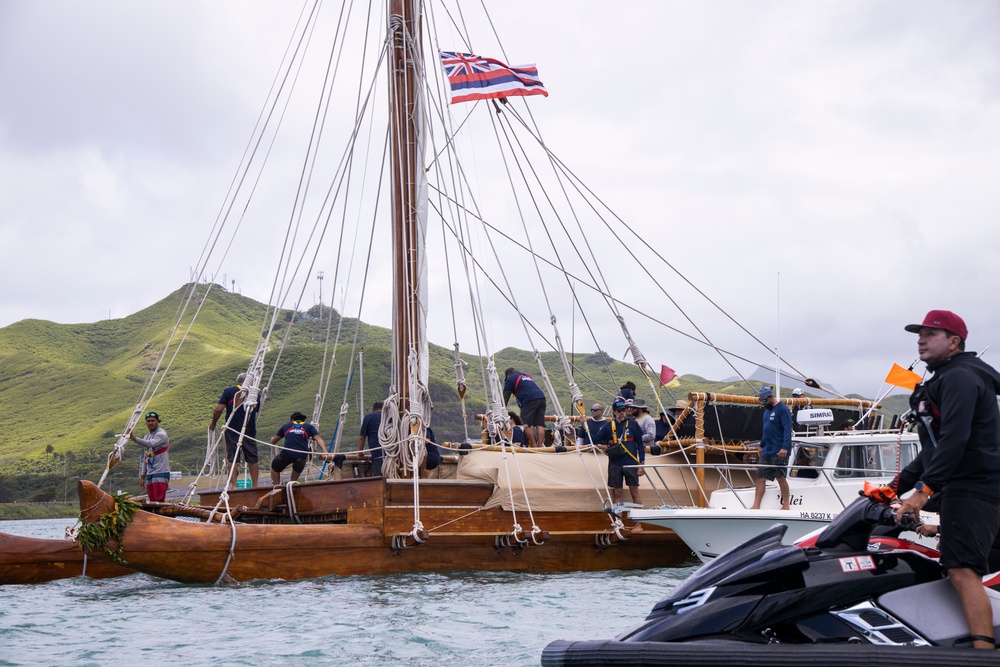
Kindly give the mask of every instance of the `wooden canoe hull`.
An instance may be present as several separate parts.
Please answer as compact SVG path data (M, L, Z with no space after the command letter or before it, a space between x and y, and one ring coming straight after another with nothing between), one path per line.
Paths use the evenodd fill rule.
M123 535L124 557L130 569L185 583L211 584L219 580L285 579L290 580L335 575L377 574L428 571L478 570L552 572L647 568L678 564L690 557L690 551L671 531L649 527L621 542L612 534L608 515L598 512L536 512L535 521L549 536L543 545L518 548L504 545L512 524L510 512L497 508L490 509L453 503L453 497L462 493L459 484L439 492L439 501L452 497L452 503L421 507L420 518L430 537L421 545L395 549L393 537L405 536L413 527L413 506L376 506L383 521L315 525L195 523L138 511ZM109 497L89 482L80 482L80 500L86 521L95 519L112 508ZM382 482L374 480L363 485L370 491L385 494ZM374 512L365 493L360 494L365 507L359 509L359 515ZM421 491L421 503L434 497Z
M75 542L65 539L47 539L33 538L0 533L0 584L32 584L85 575L94 578L106 578L122 576L133 572L117 565L93 558L86 558L80 548Z

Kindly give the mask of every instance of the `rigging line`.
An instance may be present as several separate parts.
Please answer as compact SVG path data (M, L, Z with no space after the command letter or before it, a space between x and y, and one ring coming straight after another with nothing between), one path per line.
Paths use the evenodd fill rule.
M476 210L470 211L463 202L459 202L439 189L432 185L430 187L435 189L439 194L444 196L449 203L449 205L454 205L466 216L470 214L485 224L485 221L478 212L478 206L476 206ZM599 348L600 346L586 313L578 299L577 298L577 303L581 306L581 310L584 314L584 319L586 323L592 339L597 347ZM506 238L514 243L521 248L526 249L520 242L515 240L504 232L495 227L491 227L494 229ZM615 377L611 370L606 358L602 357L602 361L605 365L605 367L612 379ZM463 181L468 186L468 180L464 172L461 168L461 164L459 162L459 174L463 177ZM590 262L583 261L582 255L581 258L580 256L581 262L589 273L589 266ZM460 193L464 193L465 190L455 187L455 190ZM556 266L545 258L541 258L543 261L548 263L553 266ZM609 306L613 311L615 310L613 306ZM575 290L572 290L575 298ZM473 204L475 204L475 199L473 199ZM468 225L467 221L465 224Z
M303 27L303 31L299 36L294 52L289 60L280 85L269 108L265 122L264 128L270 126L281 95L284 90L307 33L309 26L314 24L318 2L314 6L306 23ZM276 128L254 183L248 196L236 228L220 263L224 260L232 246L234 238L240 227L262 174L264 165L273 147L277 134ZM237 187L237 191L242 190L250 168L264 139L264 131L263 128L257 138L243 174ZM225 213L224 219L228 220L236 201L235 195ZM284 114L284 110L278 120L279 128ZM272 293L267 302L270 303L274 295L272 286ZM288 102L286 98L285 111L287 111ZM262 325L261 334L265 329ZM219 231L220 236L222 230L220 226Z
M619 306L623 307L641 316L690 340L738 359L763 366L764 364L751 361L736 354L668 324L650 315L645 311L631 305L624 301L604 292L599 288L576 275L567 271L566 273L581 285L613 301ZM485 227L493 231L526 252L531 252L528 247L499 228L493 225L472 211L466 210L466 213L473 216ZM537 255L538 259L554 268L559 268L550 260L541 255ZM431 188L444 195L445 198L458 205L448 194L431 185ZM458 237L454 230L452 230L453 236ZM806 376L802 375L796 379L801 379ZM785 375L793 379L794 376ZM465 250L471 254L470 249Z
M507 124L504 134L508 142L508 146L512 149L511 140L511 136L516 144L520 154L524 156L527 166L536 182L540 186L541 193L556 219L566 237L570 241L570 245L577 254L578 259L585 267L589 273L589 265L580 253L575 243L556 207L545 188L541 184L541 180L534 167L527 158L527 153L524 146L513 131L513 127L509 127L509 121L500 113L498 108L498 114L501 119L498 123L503 127ZM522 180L531 197L543 229L550 243L558 261L558 268L565 279L572 295L573 301L581 307L581 311L584 310L580 302L572 281L568 277L565 264L558 249L558 247L546 223L524 171L521 167L521 161L517 158L516 153L512 150L521 173ZM614 301L605 297L605 301L614 314L620 316L620 313L614 305ZM599 348L599 344L587 318L584 312L584 319L595 343ZM569 199L564 190L563 191L564 197L575 219L576 217L575 212ZM614 375L606 359L602 356L607 371L610 377L614 380ZM573 383L572 374L567 366L567 374L571 383ZM541 274L537 267L537 259L536 261L536 270L541 281ZM554 315L550 309L550 315L553 319L553 326L555 326ZM529 243L529 250L533 250ZM579 220L577 219L578 228L579 226ZM509 135L506 129L510 130ZM593 264L597 265L596 260Z
M468 29L465 23L464 15L462 14L460 2L456 2L456 10L459 16L458 22L446 6L442 1L441 8L451 25L459 35L464 44L465 48L471 52L472 49L468 34ZM433 14L433 5L429 3L427 4L428 14ZM434 36L438 34L437 26L432 20Z
M597 259L590 242L590 235L584 231L579 217L566 189L559 171L546 150L550 166L555 176L564 200L575 222L579 234L587 248L591 261L585 259L576 244L558 212L546 192L546 197L563 231L579 261L594 283L602 285L606 293L610 296L611 290L600 263ZM600 345L587 314L571 282L568 282L576 304L580 306L581 313L587 328L595 345L599 349ZM614 384L618 384L607 358L602 355L601 359L606 371ZM610 310L617 316L621 315L614 301L607 296L602 295ZM518 142L523 154L528 155L512 127L510 132ZM532 119L530 106L523 99L524 105ZM591 264L597 272L597 277L591 269ZM536 175L537 182L541 185L541 179ZM564 269L561 258L559 268ZM518 118L516 111L513 111L514 118ZM509 125L509 120L505 116L506 121ZM546 190L542 185L543 194ZM540 131L538 133L540 142Z
M261 122L265 117L265 112L268 108L270 100L280 79L293 44L309 2L305 0L286 47L260 111L254 127L237 167L222 204L217 214L211 230L197 262L197 266L207 265L208 257L214 248L215 242L209 242L216 234L216 229L221 235L221 229L220 225L224 225L233 204L230 197L235 201L236 193L240 188L253 156L251 148L255 154L257 142L253 141L259 131L263 133ZM319 0L314 0L310 18L316 10ZM269 122L270 114L268 114L263 126ZM242 170L244 176L240 176Z
M375 207L371 220L368 249L362 286L360 292L357 314L355 319L354 336L351 348L351 363L353 368L353 361L357 348L360 334L361 320L374 244L374 239L379 207L385 173L384 168L381 172L376 188ZM383 144L382 162L384 165L389 150L390 132L387 127ZM345 387L343 403L347 404L347 393L350 389Z
M555 338L558 354L568 381L572 403L576 407L579 414L583 415L583 398L582 393L574 379L573 373L563 347L557 324L557 320L546 290L537 258L533 263L544 296ZM545 221L534 193L527 179L517 151L515 151L506 127L504 121L495 119L491 113L491 118L494 122L494 128L499 125L508 147L511 151L511 157L519 173L547 237L560 264L560 268L565 276L565 269L562 265L562 261ZM554 434L557 430L561 435L569 426L565 419L565 414L559 401L553 401L558 420L558 429L553 429ZM542 379L550 393L555 394L554 388L546 371L541 362L541 358L536 351L536 355L542 375ZM522 213L521 218L526 238L528 235L528 230ZM510 173L506 157L502 151L504 162L510 180ZM571 282L567 280L572 294L574 292ZM518 147L523 155L523 147L518 143ZM514 192L514 185L511 179L511 188ZM532 243L528 238L529 248ZM518 203L519 214L521 209Z
M364 75L359 76L358 85L358 102L355 113L356 123L344 157L349 163L344 168L352 172L348 167L354 160L354 150L362 121L366 116L368 105L371 100L377 75L386 59L386 50L383 42L383 48L380 52L380 58L376 66L376 71L366 96L362 94ZM341 226L341 233L339 242L331 301L332 308L339 279L346 222L347 205L345 201ZM347 292L346 288L350 283L350 276L354 262L354 250L352 249L348 270L348 280L343 291L341 313L345 313ZM342 315L338 320L336 339L339 343L343 323ZM369 141L365 144L370 146L370 139L373 125L369 121L368 126ZM360 223L360 213L358 214L355 230L355 240L357 237L357 230ZM350 190L350 184L352 176L349 172L347 180L347 189ZM334 193L332 185L327 195L327 202ZM365 168L367 174L368 157L369 153L366 149ZM369 31L366 23L365 45L369 36ZM365 189L363 183L359 197L363 198ZM332 353L332 359L336 357L336 344ZM327 389L323 390L324 400L329 387L327 382ZM363 97L365 101L362 106L361 102ZM326 351L324 351L324 361L326 357ZM329 331L326 339L329 341ZM333 204L331 202L331 216ZM330 374L333 372L331 365ZM325 201L323 208L327 205Z
M182 298L177 310L181 312L170 331L170 335L142 392L138 403L127 420L125 429L108 455L106 468L98 485L100 487L110 470L123 458L126 439L123 433L131 433L138 423L140 415L145 412L167 376L201 309L207 299L210 288L205 290L205 295L199 305L183 334L174 348L173 355L164 367L163 363L183 321L184 314L196 293L197 283L193 283L188 289L186 298Z
M529 133L543 149L549 158L550 164L553 168L553 172L555 173L567 204L570 208L578 228L591 256L595 260L593 263L600 277L600 281L604 287L604 291L610 294L610 287L604 275L599 262L597 262L593 250L590 245L588 235L584 234L579 219L564 187L553 162L551 154L544 142L541 138L541 134L531 112L531 108L524 99L523 101L525 108L535 127L535 133L528 129ZM509 58L504 47L500 36L496 29L491 16L485 5L481 0L481 5L488 22L500 48L502 56L504 57L505 62L509 62ZM590 264L583 257L575 243L571 243L571 246L577 254L580 261L595 282L597 282L593 274L590 270ZM526 127L526 125L514 108L509 102L506 106L510 108L512 114L522 125ZM605 295L605 299L611 309L616 315L620 315L615 307L613 300L608 300ZM600 346L584 313L585 322L587 322L588 328L596 345ZM602 359L605 363L606 369L613 380L613 375L610 366L602 356ZM568 238L572 239L565 227L560 217L556 214L562 227ZM576 299L576 294L571 285L570 289ZM521 150L526 156L526 152L522 146ZM577 304L581 306L581 311L583 311L581 304L576 300ZM555 213L555 207L550 203ZM542 184L539 178L537 183ZM519 139L517 144L521 145ZM561 258L559 263L562 264ZM495 107L499 109L495 103ZM515 137L517 136L512 132Z
M737 320L699 288L667 260L640 235L619 216L570 169L536 136L540 146L570 178L570 182L575 184L574 189L583 196L580 187L593 198L664 264L708 302L755 341L766 349L770 350L766 344L741 324ZM584 199L594 212L611 232L611 227L585 196ZM532 132L514 110L510 111L534 137ZM802 373L796 368L790 364L788 365L797 372ZM787 360L781 359L784 363L788 364Z
M332 284L330 305L331 311L324 343L323 362L320 375L319 406L324 405L332 379L334 363L342 329L343 316L338 317L338 324L332 350L330 348L330 337L339 276L347 214L347 194L345 198L338 245L337 257ZM355 109L355 119L360 115L364 88L366 59L362 59L361 66L357 82L357 89ZM363 173L367 174L368 157L370 152L372 125L369 121L365 157L365 169ZM362 53L367 53L371 22L364 21L365 28ZM343 303L346 303L346 296L350 281L350 272L353 265L353 247L348 265L348 279L343 292ZM363 199L367 180L363 177L359 199ZM347 183L347 193L351 192L351 175ZM350 160L350 164L354 165L354 151L352 147ZM356 219L355 240L360 219L360 214ZM327 372L327 357L330 353L330 366ZM371 16L371 2L367 16ZM343 304L340 313L344 312ZM349 172L353 173L352 169L348 168ZM353 9L353 1L350 8Z
M322 134L323 122L332 92L334 74L331 69L337 43L336 34L328 58L322 86L310 131L310 135L299 176L295 195L286 228L285 239L279 261L279 267L275 278L277 282L280 275L280 286L276 291L273 287L269 303L276 298L276 303L281 304L288 298L298 269L301 265L301 259L296 266L296 270L290 278L288 273L292 263L292 256L298 236L305 202L319 149L318 144ZM295 88L305 60L304 54L300 61L282 113L282 121L291 101L291 89ZM315 30L316 23L314 22L304 49L307 50ZM272 140L272 147L277 138L277 131ZM324 98L328 104L324 109ZM314 232L318 222L312 227ZM307 238L306 245L310 242Z
M434 124L430 120L430 109L436 111L438 119L445 131L445 145L430 166L434 168L442 183L449 179L459 196L464 198L465 191L457 186L456 165L460 169L453 141L457 134L451 111L452 106L444 103L440 97L428 95L429 100L427 125L433 128ZM489 346L486 340L485 323L481 306L480 284L478 278L470 273L470 268L464 253L459 253L468 290L479 369L486 405L490 403L488 378L485 360L489 357ZM468 233L468 223L461 220L464 214L465 206L456 206L456 226L461 235ZM440 95L443 90L446 94L450 88L444 80L442 68L433 68L437 78L436 89ZM443 154L451 157L447 160L448 178L444 178L439 158ZM462 122L463 126L471 117L474 107ZM447 208L451 212L452 204L449 200ZM446 209L443 204L439 210ZM439 51L441 44L436 44ZM437 31L432 33L436 37Z
M449 196L448 198L449 206L453 204L461 211L465 214L468 209L464 204L453 199ZM457 164L458 168L458 172L462 177L464 182L468 185L468 180L461 167L461 160L458 160L456 155L455 163L451 163L453 167ZM585 316L585 321L587 321L591 334L591 336L597 346L600 347L595 335L594 335L592 327L590 327L589 321ZM480 366L481 372L485 370L483 360L487 357L481 353L480 356ZM613 373L610 372L610 367L607 363L607 359L602 357L602 361L604 361L606 368L609 372L609 374L613 379ZM457 187L453 188L461 195L467 191L463 189ZM463 230L462 234L458 235L458 239L462 239L468 232ZM471 285L479 285L477 280L474 284L470 278L469 283ZM447 126L447 124L442 116L442 124ZM488 404L491 401L487 395L486 400ZM477 212L472 214L481 219ZM484 377L484 387L488 386ZM454 186L454 171L452 171L453 176L452 179ZM474 301L473 306L474 313L476 305ZM442 85L441 89L446 89L446 86ZM463 253L462 258L465 263L465 257ZM464 229L464 227L459 226L458 229ZM473 204L475 204L475 199L473 198ZM438 189L440 198L441 193ZM465 226L469 225L466 221ZM483 326L483 330L485 331L485 326ZM442 115L439 109L439 114ZM441 206L442 210L445 207ZM465 242L460 240L463 244ZM543 260L547 262L549 260ZM582 303L581 308L582 310Z
M311 20L296 46L292 61L282 83L282 91L288 82L288 92L278 122L264 158L257 179L258 183L277 138L279 131L290 104L293 90L301 73L305 58L305 53L315 31L318 13L310 16ZM279 258L278 266L267 304L275 303L276 296L282 291L279 287L279 278L282 274L281 266L285 266L285 273L287 278L287 267L294 243L294 236L289 239L289 231L286 227L286 235ZM296 202L298 201L302 186L301 177L296 195ZM312 147L312 136L307 151L306 163L308 161L308 155ZM291 78L289 83L289 78L296 60L298 66L294 68L295 74ZM294 203L291 217L294 218ZM275 103L275 109L278 101L276 96ZM293 227L290 220L289 228ZM315 133L315 120L313 129ZM249 206L249 198L246 205Z
M352 132L339 162L330 186L327 191L311 233L309 237L310 240L323 219L324 213L329 208L324 225L325 228L333 214L337 197L344 185L348 168L362 120L364 119L364 111L370 101L375 82L373 78L372 87L369 88L369 92L362 109L362 114L356 117ZM280 307L290 294L286 291L278 302L275 307ZM281 254L285 257L285 251ZM284 261L290 261L287 257ZM307 240L307 245L311 241Z
M449 172L452 185L458 195L464 198L467 192L474 206L475 199L471 194L472 187L462 168L462 162L455 152L452 139L458 134L454 130L444 136L448 139L447 146L453 156L449 163ZM486 328L481 312L481 307L477 305L476 296L479 291L479 281L470 275L466 267L466 274L470 287L470 297L473 313L478 313L478 325L485 335ZM431 97L442 127L454 126L453 122L449 123L452 105L445 104L442 99ZM450 88L443 78L443 71L439 68L434 68L438 81L437 92L443 92L447 98ZM468 223L464 222L456 227L461 231L459 238L464 238L469 234ZM462 202L448 199L455 202L457 210L463 213L467 208ZM458 187L456 175L467 185L466 189ZM484 353L480 348L480 358L486 358L489 354L488 350ZM484 374L484 386L486 386L485 377L485 368L481 362L481 370ZM486 341L481 341L477 339L477 343L481 344ZM448 109L448 112L443 111L442 107ZM479 304L483 301L480 295ZM466 120L472 115L472 110Z
M291 210L287 234L291 234L292 243L289 247L289 258L295 243L305 210L305 204L315 172L316 163L319 153L319 144L322 138L334 86L336 82L336 73L339 66L339 57L334 58L339 46L342 55L343 40L338 40L343 26L345 5L342 4L326 64L321 91L317 101L309 138ZM285 264L286 279L289 265ZM308 42L312 42L312 31ZM296 81L301 69L296 74Z
M658 325L694 342L711 348L719 353L737 360L757 365L770 371L775 370L764 363L758 362L726 349L711 344L654 317L642 310L612 296L618 305ZM450 231L463 252L463 256L469 257L488 281L493 285L509 305L516 308L515 304L504 293L465 243L458 239L458 235L445 218L441 216L442 222ZM483 225L519 245L520 244L486 221L477 217ZM570 274L580 285L599 293L599 288L579 279L576 275ZM782 373L783 377L795 380L802 380L805 376L798 376ZM433 203L431 205L440 216L440 212ZM544 336L537 328L532 327L538 334ZM542 257L538 257L544 262L549 261Z
M332 202L327 217L323 218L321 209L319 218L315 221L306 241L301 256L289 281L290 288L303 264L308 249L312 243L312 239L317 233L319 227L319 238L315 244L311 260L306 275L311 275L328 228L334 210ZM334 197L334 202L347 179L349 184L349 176L344 175L351 173L348 168L352 161L354 143L352 143L346 156L342 157L341 168L335 181L337 185ZM289 341L293 324L294 317L286 328L284 338L273 363L268 385L272 382L282 354ZM302 281L299 295L293 308L293 313L299 310L305 292L308 287L308 279ZM286 274L289 266L290 262L286 267Z

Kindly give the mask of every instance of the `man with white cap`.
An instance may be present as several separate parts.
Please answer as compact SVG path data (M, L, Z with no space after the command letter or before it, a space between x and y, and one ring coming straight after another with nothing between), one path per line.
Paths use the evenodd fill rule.
M910 398L911 412L916 416L922 451L900 474L897 492L901 494L913 487L916 491L904 500L897 513L897 522L902 522L905 515L917 516L931 497L940 498L940 561L959 596L970 634L968 640L975 648L992 649L997 646L993 631L992 608L980 578L989 571L988 559L991 546L1000 529L1000 411L996 400L1000 390L1000 373L964 348L968 330L962 318L950 311L931 310L920 324L907 325L904 330L918 334L917 344L919 356L934 376L916 387Z
M758 393L758 398L764 408L762 437L760 443L759 467L757 473L754 504L749 509L759 509L765 493L767 480L777 481L781 496L781 509L786 510L790 509L790 494L787 478L788 455L791 447L792 419L788 407L777 399L771 386L762 386Z

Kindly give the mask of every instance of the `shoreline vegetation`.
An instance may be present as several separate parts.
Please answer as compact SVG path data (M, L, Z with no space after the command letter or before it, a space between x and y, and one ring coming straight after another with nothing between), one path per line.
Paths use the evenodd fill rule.
M65 518L75 519L79 513L79 504L75 501L69 502L26 502L0 503L0 521L13 520L23 520Z

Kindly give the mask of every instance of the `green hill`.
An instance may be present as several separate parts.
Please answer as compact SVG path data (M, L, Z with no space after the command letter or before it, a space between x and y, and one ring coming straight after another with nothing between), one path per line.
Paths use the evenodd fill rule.
M107 456L152 375L183 304L186 287L151 306L122 319L69 325L29 319L0 328L0 502L63 499L77 477L96 479L103 470ZM173 337L187 336L178 356L166 360L170 368L148 408L159 412L171 439L171 467L186 473L196 473L204 459L207 425L219 395L247 365L258 341L266 305L214 286L193 325L183 324ZM258 434L263 440L298 409L311 416L319 383L328 317L341 326L343 344L338 347L320 422L321 434L329 440L344 397L351 366L351 347L356 321L314 307L309 313L280 313L282 323L295 319L289 346L284 350L259 421ZM464 354L468 387L464 421L462 403L456 391L452 349L430 345L429 385L434 406L433 423L439 441L455 441L479 437L480 426L474 415L486 411L479 357ZM372 402L388 395L390 364L390 330L361 323L358 327L358 344L364 348L364 406L360 406L358 373L345 395L350 407L344 425L342 446L353 450L361 418ZM640 396L650 398L650 388L634 366L613 360L598 352L574 355L575 375L587 402L607 401L627 379L637 383ZM744 387L685 374L673 395L679 399L691 391L747 393ZM136 491L138 449L131 445L124 462L113 471L112 486ZM498 369L513 366L534 374L537 368L530 352L509 348L495 354ZM557 353L542 353L543 362L557 388L565 383ZM273 339L264 376L270 375L282 334ZM568 412L570 398L567 390L557 398Z

